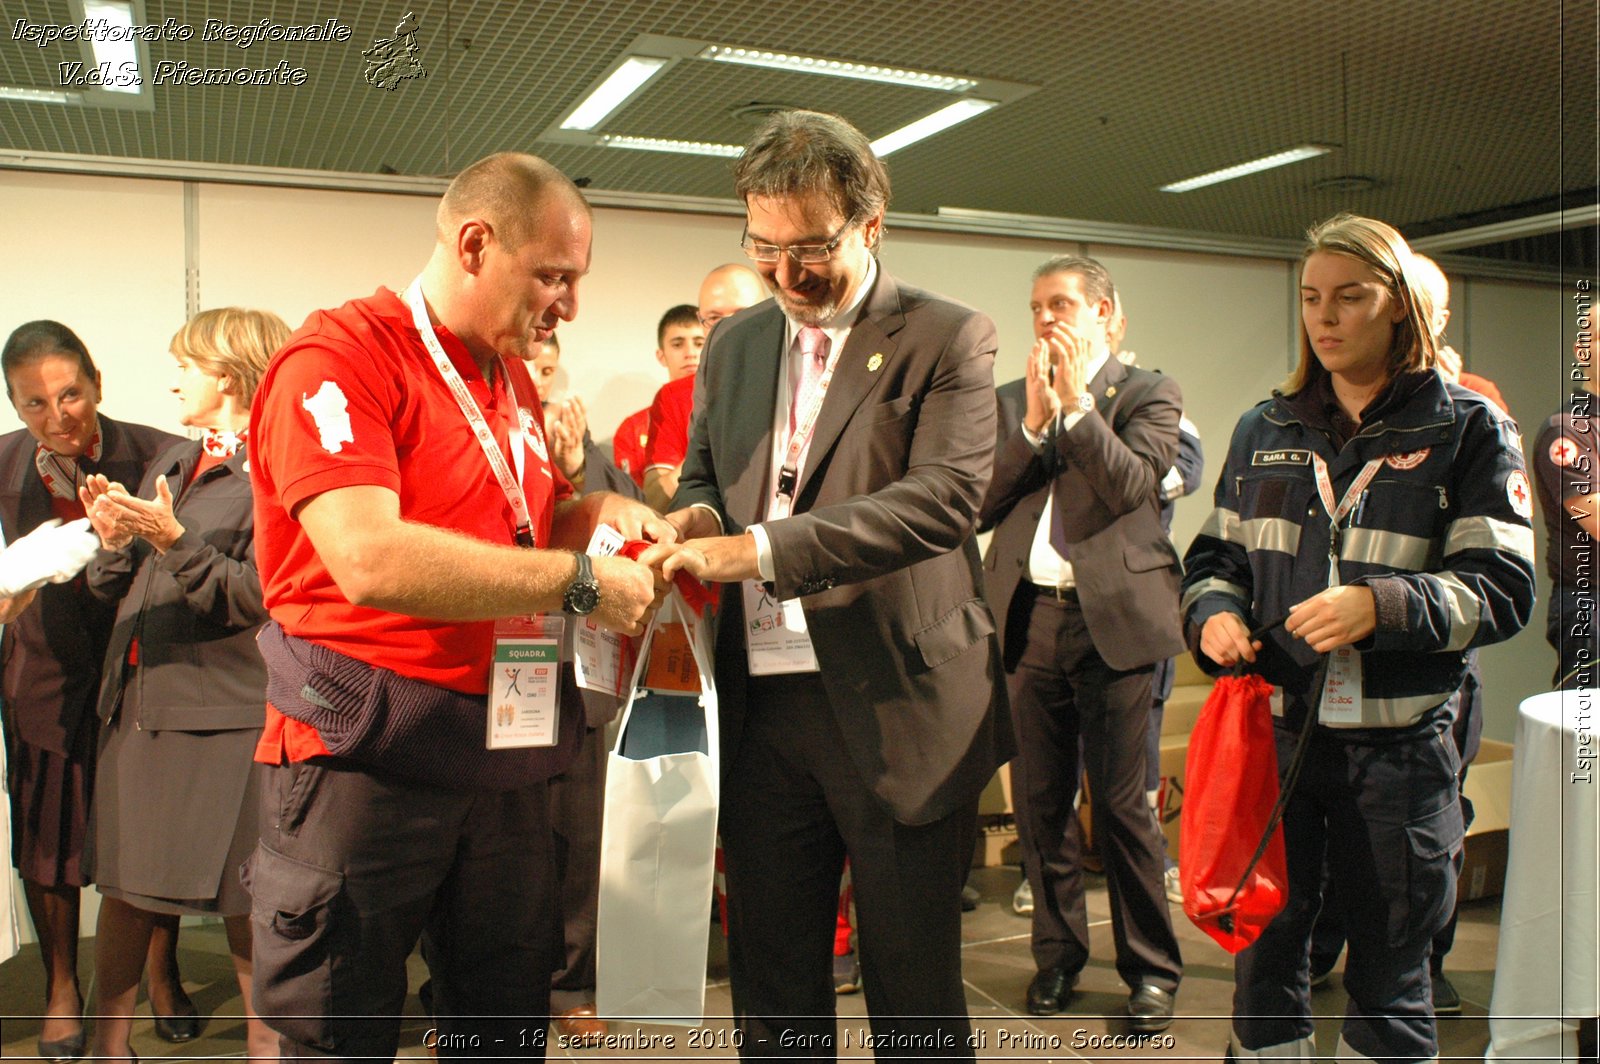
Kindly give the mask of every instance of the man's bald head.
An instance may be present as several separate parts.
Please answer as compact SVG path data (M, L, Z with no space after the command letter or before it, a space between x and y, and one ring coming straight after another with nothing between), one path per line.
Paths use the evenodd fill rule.
M1443 335L1450 313L1450 293L1449 282L1442 270L1431 258L1419 253L1412 253L1412 270L1415 281L1423 288L1431 303L1430 327L1435 339Z
M731 263L714 268L707 276L700 287L698 302L699 317L704 328L709 331L716 322L740 310L764 300L768 294L759 274L743 264Z
M485 157L460 172L448 187L436 211L436 231L440 244L452 243L462 224L469 219L477 219L485 223L508 249L520 247L529 236L537 208L549 197L558 196L590 216L593 212L576 185L559 170L539 157L523 153L503 152Z

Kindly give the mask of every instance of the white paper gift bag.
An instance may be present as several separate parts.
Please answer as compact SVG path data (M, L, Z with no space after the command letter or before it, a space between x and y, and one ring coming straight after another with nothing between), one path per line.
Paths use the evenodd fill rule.
M674 590L642 641L629 697L607 766L601 851L597 939L597 1010L601 1015L696 1025L703 1017L708 933L713 885L719 792L718 715L712 668L709 618L696 617ZM686 626L688 647L699 674L698 692L643 687L652 648L663 625L677 619ZM660 676L665 663L659 659L648 675Z

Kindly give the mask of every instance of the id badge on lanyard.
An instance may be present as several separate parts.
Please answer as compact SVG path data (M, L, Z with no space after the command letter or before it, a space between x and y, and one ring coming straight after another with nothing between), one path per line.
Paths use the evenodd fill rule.
M819 665L810 639L803 608L798 599L777 600L767 592L764 581L744 580L741 585L748 667L750 675L772 675L818 671ZM786 449L768 519L781 520L792 513L800 472L800 460L810 441L838 359L836 351L818 380L812 400L797 422Z
M559 734L560 651L565 622L560 616L539 615L506 619L495 622L486 711L486 748L506 749L555 745ZM436 336L417 277L402 295L425 347L478 442L517 522L512 534L516 545L530 549L536 546L530 511L523 487L525 453L519 415L513 415L509 432L514 471L507 463L489 424ZM500 365L514 409L519 405L515 384L502 358Z
M1363 681L1361 653L1351 646L1344 646L1330 651L1318 713L1319 722L1333 726L1354 726L1361 724L1363 713ZM1383 458L1369 460L1335 506L1331 481L1326 462L1314 452L1313 460L1319 497L1330 521L1328 586L1333 587L1340 585L1338 565L1342 534L1341 524L1355 506L1382 465Z
M560 653L565 621L561 616L537 615L532 617L503 619L495 623L488 706L486 745L490 750L554 746L559 738L560 710L559 701Z

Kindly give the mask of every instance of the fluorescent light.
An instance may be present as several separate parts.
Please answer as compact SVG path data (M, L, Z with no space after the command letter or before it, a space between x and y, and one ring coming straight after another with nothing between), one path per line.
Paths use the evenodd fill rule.
M77 94L59 90L49 90L7 86L0 86L0 98L26 102L55 103L64 104L75 101Z
M124 0L84 0L83 6L86 20L103 20L113 32L91 35L90 42L96 65L113 73L100 87L107 92L137 95L141 93L143 79L139 75L138 54L133 32L134 23L132 5Z
M1259 172L1316 157L1332 151L1332 147L1324 145L1303 145L1253 160L1170 184L1161 186L1160 190L1166 192L1185 192Z
M687 154L731 158L739 157L744 151L743 146L662 138L633 136L604 135L599 138L600 145L608 147L681 154Z
M973 98L960 100L873 141L871 146L875 154L882 157L974 117L997 106L997 102Z
M737 64L895 84L953 92L964 92L979 84L974 80L919 71L846 61L719 45L711 45L700 52L698 58Z
M668 64L666 59L632 56L608 76L561 124L560 129L593 130L663 68Z

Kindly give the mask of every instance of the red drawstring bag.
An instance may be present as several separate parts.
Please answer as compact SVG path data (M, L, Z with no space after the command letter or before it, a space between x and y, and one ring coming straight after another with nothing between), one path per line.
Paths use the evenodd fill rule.
M1279 799L1278 765L1270 701L1273 686L1258 675L1220 677L1206 701L1190 738L1180 822L1179 870L1186 916L1232 954L1250 946L1287 902L1288 878Z

